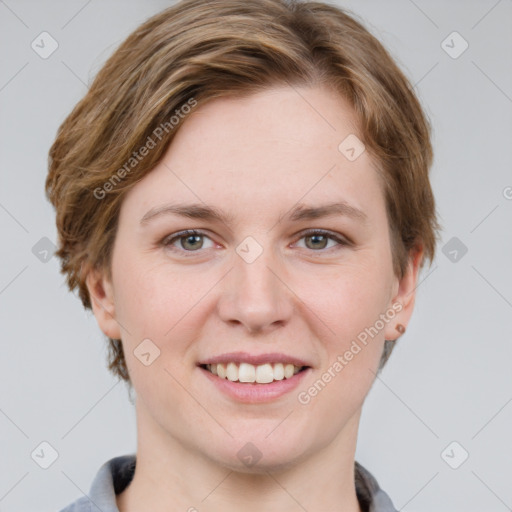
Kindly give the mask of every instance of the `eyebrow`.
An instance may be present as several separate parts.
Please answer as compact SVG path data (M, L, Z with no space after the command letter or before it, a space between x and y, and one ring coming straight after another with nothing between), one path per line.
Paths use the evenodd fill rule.
M185 204L168 204L150 209L141 219L140 224L145 225L152 219L165 215L175 215L187 218L221 222L227 224L231 224L234 219L233 215L224 212L214 207L197 203ZM279 217L279 222L286 219L293 221L309 220L332 216L345 216L366 224L368 217L362 210L343 201L337 201L318 206L308 206L304 204L298 204L289 211Z

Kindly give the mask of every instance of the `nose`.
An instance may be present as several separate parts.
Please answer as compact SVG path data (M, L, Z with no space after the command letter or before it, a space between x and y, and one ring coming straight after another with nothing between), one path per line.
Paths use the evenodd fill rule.
M271 250L265 250L258 258L250 263L238 255L234 256L234 266L223 281L223 290L218 302L218 314L224 322L234 325L242 325L250 333L271 331L288 323L294 309L293 304L294 296L283 277L284 273L273 256Z

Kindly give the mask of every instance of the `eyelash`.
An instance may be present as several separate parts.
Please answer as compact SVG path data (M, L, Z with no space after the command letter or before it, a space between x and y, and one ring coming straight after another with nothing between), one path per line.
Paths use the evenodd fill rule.
M172 247L172 243L183 238L194 235L199 236L203 236L210 238L206 233L200 230L191 229L189 230L185 230L165 237L160 243L163 246L177 252L185 253L187 257L193 256L195 253L199 253L200 249L196 251L187 251L183 249L179 249ZM313 253L318 252L320 253L351 245L350 242L329 231L320 229L311 229L300 233L300 239L310 236L320 235L325 237L338 243L340 247L332 247L329 249L321 249L317 251L310 249Z

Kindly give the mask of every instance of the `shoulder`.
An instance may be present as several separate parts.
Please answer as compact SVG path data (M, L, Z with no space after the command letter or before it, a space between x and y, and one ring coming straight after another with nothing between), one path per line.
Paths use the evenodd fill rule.
M370 512L397 512L397 511L387 493L381 489L376 479L369 471L356 461L355 464L355 477L356 491L358 498L363 510Z
M125 455L112 458L103 464L99 469L93 481L88 494L79 498L62 509L58 512L118 512L116 501L116 495L124 489L128 484L133 476L135 465L135 455Z
M90 499L87 496L83 496L65 507L58 512L88 512L92 511Z

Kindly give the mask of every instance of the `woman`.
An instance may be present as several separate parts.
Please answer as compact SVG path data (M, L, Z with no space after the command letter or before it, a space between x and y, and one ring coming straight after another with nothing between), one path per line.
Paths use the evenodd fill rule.
M151 18L131 34L101 69L89 91L64 122L51 149L47 193L56 209L62 270L72 291L77 288L84 307L91 308L111 347L109 368L136 393L137 453L113 458L101 467L88 494L63 510L88 510L92 503L103 511L224 510L390 512L396 508L370 472L354 461L362 402L411 318L420 268L434 257L438 226L428 174L432 159L429 126L411 86L381 44L361 25L338 8L317 2L185 0Z

